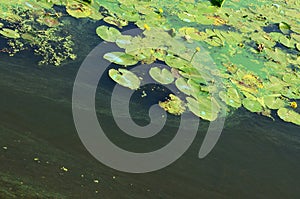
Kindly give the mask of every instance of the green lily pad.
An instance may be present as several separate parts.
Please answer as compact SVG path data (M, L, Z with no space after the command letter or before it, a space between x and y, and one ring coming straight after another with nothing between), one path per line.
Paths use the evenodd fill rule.
M116 44L121 48L125 48L129 45L132 44L132 36L128 35L120 35L116 40Z
M111 78L112 79L119 84L125 87L127 87L133 90L135 90L139 88L140 86L140 79L133 73L132 72L125 69L121 69L121 68L117 70L113 69L110 69L109 71L109 75Z
M135 58L134 56L121 52L109 52L111 53L106 53L103 57L107 60L113 63L126 66L129 66L137 64L138 62Z
M285 34L289 34L291 29L291 26L288 24L284 22L280 22L282 23L279 23L279 28L281 32Z
M10 38L15 39L20 38L20 34L17 32L11 29L6 28L2 28L4 29L0 30L0 34L8 38Z
M265 96L263 99L266 106L271 109L279 109L285 106L285 104L284 100L280 99L279 97L269 96Z
M299 75L298 75L295 73L288 73L284 74L284 75L282 79L284 79L282 80L290 84L298 84L299 86L300 82L300 78Z
M231 87L232 88L228 88L227 92L223 91L222 90L219 94L219 96L226 104L235 108L239 108L241 105L241 100L240 95L239 95L237 90L236 89Z
M258 102L260 101L249 99L250 98L247 98L243 99L242 103L245 108L252 112L259 112L263 111L263 107L262 107L261 103Z
M166 64L171 67L174 68L180 69L181 68L190 67L191 65L191 63L186 60L182 59L182 58L171 55L167 55L169 56L166 56L165 61Z
M104 40L110 42L115 42L121 34L116 28L104 26L99 26L96 30L97 35Z
M282 35L279 40L280 43L288 48L294 48L295 44L291 39L283 35Z
M300 125L300 114L296 112L293 110L286 108L280 108L277 112L278 116L283 120L287 122L289 122L293 123L297 125Z
M164 68L161 71L161 69L157 67L154 67L149 70L149 72L150 76L156 81L162 84L169 84L173 82L174 80L174 78L171 72L168 70Z
M175 84L178 89L179 90L187 95L191 95L193 92L193 91L192 87L188 84L184 78L178 78L175 82Z
M219 114L220 107L214 99L207 97L204 96L200 97L196 100L195 98L189 97L186 98L187 102L187 107L188 105L189 110L197 116L205 120L212 121L214 121L218 116L218 112Z

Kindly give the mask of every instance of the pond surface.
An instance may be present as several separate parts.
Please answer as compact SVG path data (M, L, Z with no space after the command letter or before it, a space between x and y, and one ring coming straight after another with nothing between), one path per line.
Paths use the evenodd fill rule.
M126 198L134 199L147 198L152 199L185 198L189 199L206 198L226 199L239 198L300 198L299 188L300 184L300 127L280 120L272 121L271 119L248 112L243 109L237 111L226 120L224 129L220 139L211 153L203 159L198 159L198 152L206 132L208 123L202 122L199 128L197 136L190 148L179 160L167 167L158 171L144 174L130 174L117 171L102 164L92 157L81 143L75 128L72 113L72 94L73 84L78 70L84 58L97 44L98 39L95 39L82 48L78 59L61 67L53 67L49 66L41 67L37 65L37 59L29 52L21 53L13 57L1 54L0 61L0 198ZM176 130L176 125L167 125L156 139L141 143L129 140L123 135L115 124L109 107L110 88L114 86L113 80L105 79L105 88L99 88L96 99L96 105L99 119L104 128L109 130L109 136L114 142L132 150L142 151L160 147L172 139ZM136 116L138 123L144 124L148 123L145 105L166 96L158 91L156 96L151 96L142 103L140 98L133 99L131 114ZM170 116L175 123L180 121L176 116Z

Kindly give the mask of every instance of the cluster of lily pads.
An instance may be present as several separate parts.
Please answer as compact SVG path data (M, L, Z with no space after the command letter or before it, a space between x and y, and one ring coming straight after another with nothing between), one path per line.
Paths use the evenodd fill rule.
M46 6L50 9L55 5L65 7L68 14L76 18L87 18L98 21L102 20L107 24L97 27L96 32L101 39L117 44L120 48L120 52L109 52L103 57L115 64L121 65L119 69L111 69L108 75L119 84L134 90L139 89L142 81L140 74L136 74L126 68L140 63L146 66L152 63L162 63L165 67L149 67L149 74L152 79L163 85L175 85L179 92L173 94L164 102L159 102L162 108L171 113L178 115L183 113L187 109L203 119L211 121L215 120L223 110L230 111L242 107L250 111L264 115L274 119L275 112L284 121L300 125L300 117L298 103L300 99L300 4L298 0L283 1L279 0L271 1L264 0L241 7L238 2L212 0L210 1L178 0L169 1L165 0L112 0L108 1L88 0L42 0L35 4ZM202 46L208 49L216 64L217 68L212 68L203 61L196 58ZM124 35L121 31L123 27L133 24L144 32L139 36ZM1 34L17 38L19 33L5 29L0 24ZM39 19L38 20L51 23L51 19ZM33 5L30 1L19 1ZM221 78L221 82L213 81ZM203 74L209 78L203 78Z
M299 15L290 14L300 11L295 8L298 3L297 1L290 1L286 4L279 3L266 4L239 9L229 8L219 8L211 6L206 3L195 3L191 1L180 2L169 5L156 1L152 4L138 1L130 2L120 0L121 6L134 7L141 17L134 20L120 17L116 18L133 22L140 28L144 30L143 37L132 37L128 35L122 35L116 27L100 26L97 30L97 34L105 41L114 42L121 48L125 49L125 52L110 52L103 57L116 64L127 66L135 65L139 62L149 64L157 60L165 62L169 69L150 68L149 73L152 78L161 84L167 84L174 83L179 90L187 96L184 100L185 104L177 103L173 107L168 105L176 98L167 99L162 107L170 113L179 114L186 107L196 115L206 120L215 120L222 108L236 109L242 106L248 110L273 118L274 110L282 120L300 125L300 117L297 107L297 102L300 98L299 47ZM185 54L185 47L176 42L173 38L182 38L182 42L195 43L200 42L200 44L210 49L218 65L218 71L212 71L208 70L210 74L222 78L224 89L217 89L219 99L211 97L212 93L207 87L214 87L203 80L189 60L197 50L191 51L188 59ZM119 73L120 77L111 76L115 81L124 86L129 83L127 78L120 80L123 74ZM134 89L139 87L138 76L128 71L136 79ZM178 104L182 104L182 109L177 110ZM215 111L211 107L211 103L215 103ZM211 25L208 29L206 25ZM178 49L182 49L181 53Z

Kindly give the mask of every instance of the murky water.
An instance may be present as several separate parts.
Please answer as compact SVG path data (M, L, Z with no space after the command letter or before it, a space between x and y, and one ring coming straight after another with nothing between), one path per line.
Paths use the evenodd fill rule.
M79 139L73 122L71 105L72 87L78 69L84 57L96 44L92 43L89 49L85 49L77 61L58 68L48 66L40 67L36 65L37 61L30 53L22 53L14 57L1 55L0 62L0 198L131 198L189 198L300 198L300 172L300 127L277 120L275 121L242 110L238 111L226 121L225 128L220 140L212 152L204 159L198 159L197 155L205 134L207 123L201 123L198 134L189 150L178 161L166 168L155 172L144 174L129 174L116 171L105 166L93 158L86 150ZM127 139L114 124L108 103L109 93L99 88L97 99L98 116L105 128L109 129L109 137L115 142L134 150L148 150L161 147L170 140L176 131L176 125L168 125L155 140L140 143ZM133 105L132 114L138 114L140 123L147 123L146 111L141 103L139 106ZM107 89L112 87L113 82L107 79L106 83ZM156 100L164 96L158 90ZM145 102L151 104L151 98ZM176 122L179 118L171 117ZM135 102L139 102L138 97Z

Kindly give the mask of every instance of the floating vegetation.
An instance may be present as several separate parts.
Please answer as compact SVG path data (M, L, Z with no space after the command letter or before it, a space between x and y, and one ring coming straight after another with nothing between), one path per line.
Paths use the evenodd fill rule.
M68 59L74 59L77 57L73 52L73 43L71 35L66 34L62 24L59 19L62 13L57 12L52 8L53 4L42 1L43 2L27 1L12 2L8 1L0 3L0 20L3 25L0 31L0 35L7 39L7 45L3 47L0 51L7 53L12 56L21 51L32 48L36 55L42 56L42 59L39 63L40 65L45 64L51 64L58 66L62 64L62 62Z
M163 109L171 114L177 115L181 115L186 109L184 102L178 97L172 94L169 95L169 97L171 98L163 102L159 102L159 106L163 108Z
M112 52L110 53L106 53L104 56L104 58L113 63L126 66L129 66L137 64L138 62L133 56L122 52Z
M102 20L108 25L101 25L95 31L98 36L105 41L114 43L121 48L119 52L109 52L105 54L104 58L113 63L121 65L119 70L111 69L108 76L121 85L134 90L138 89L141 81L134 73L123 68L139 64L150 64L156 62L166 65L162 68L154 67L149 69L150 76L160 84L174 84L178 90L166 102L160 102L161 107L170 113L178 115L183 111L174 110L173 104L179 103L179 96L188 109L203 120L214 121L224 109L228 111L243 107L251 112L257 113L272 118L272 114L277 113L279 117L285 121L299 125L299 109L297 105L300 99L300 6L298 0L272 3L266 0L260 1L258 5L251 4L246 7L234 6L233 2L221 0L201 1L188 0L182 1L175 0L171 5L169 1L154 0L148 1L133 0L87 1L72 0L68 1L43 1L21 0L13 4L8 1L0 3L0 35L7 40L7 47L0 52L7 52L12 55L29 47L34 48L37 54L42 55L44 59L41 63L50 63L58 65L68 58L74 59L72 36L61 33L64 24L60 18L61 14L54 9L53 5L64 6L68 15L79 19L84 18L91 20ZM130 24L141 29L142 34L138 36L124 35L119 30ZM215 69L211 68L207 61L207 56L199 57L201 51L199 45L209 50L216 65Z
M97 35L102 39L109 42L116 42L116 41L121 34L116 28L104 26L99 26L96 30Z
M111 78L112 79L119 84L125 87L127 87L133 90L135 90L139 88L140 86L140 79L132 72L125 69L119 68L121 69L116 70L114 69L110 69L109 71L109 75Z
M173 82L174 80L174 78L172 74L169 70L165 69L166 68L161 69L157 67L154 67L150 69L149 73L152 78L159 83L164 84L169 84Z
M6 28L2 28L4 29L0 30L0 34L8 38L16 39L20 38L20 34L16 31L11 29Z

